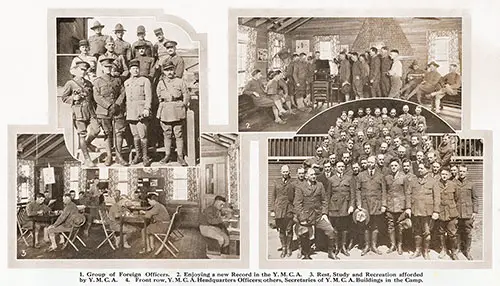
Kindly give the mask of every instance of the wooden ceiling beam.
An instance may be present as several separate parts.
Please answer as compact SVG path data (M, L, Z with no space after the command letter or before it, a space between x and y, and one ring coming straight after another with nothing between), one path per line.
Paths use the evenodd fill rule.
M42 149L43 145L44 145L51 141L56 135L53 134L49 135L40 141L36 142L34 146L31 148L22 153L23 158L29 157L30 156L34 154L41 149ZM36 134L38 135L33 135L37 137L43 135L41 134Z
M64 147L64 140L63 136L61 136L58 138L51 144L45 148L40 152L39 152L35 158L38 160L43 156L50 153L51 152L60 145L62 144Z
M301 26L312 19L313 19L311 16L310 18L306 18L296 22L288 27L283 33L287 34Z
M280 23L280 24L287 20L288 19L290 18L268 18L273 22L266 26L266 29L269 30L275 26L275 23Z
M290 18L290 19L286 21L277 29L276 28L276 32L279 32L292 24L300 20L302 18Z
M255 26L257 28L263 24L266 24L264 23L268 22L269 19L267 18L261 18L257 20L256 19Z
M241 20L241 24L245 25L247 23L254 19L255 18L249 17L247 18L240 18Z

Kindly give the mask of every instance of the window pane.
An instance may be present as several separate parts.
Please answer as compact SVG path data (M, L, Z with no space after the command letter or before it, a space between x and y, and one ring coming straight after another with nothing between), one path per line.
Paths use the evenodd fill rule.
M214 165L212 164L207 164L205 170L205 178L206 194L214 194Z
M320 44L320 58L323 59L333 60L332 57L332 45L330 41L321 41Z
M127 195L128 193L128 183L126 182L121 182L117 184L117 189L120 190L121 195Z
M77 181L73 181L71 182L70 183L70 190L74 190L77 194L78 193L79 187L79 182Z
M79 172L80 168L78 167L70 167L70 181L75 181L79 180Z
M128 172L126 168L119 168L118 171L118 180L121 181L127 181L128 179Z
M187 200L188 198L187 184L187 180L175 180L173 183L174 190L173 197L174 200Z
M174 168L173 171L174 179L187 179L187 168Z

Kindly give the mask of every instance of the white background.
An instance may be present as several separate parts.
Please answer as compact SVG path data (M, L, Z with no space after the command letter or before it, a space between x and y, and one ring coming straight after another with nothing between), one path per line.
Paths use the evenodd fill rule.
M228 120L227 100L228 96L227 18L228 8L334 8L370 9L418 8L437 9L470 9L472 25L472 114L471 127L475 129L494 129L494 142L498 141L498 99L500 95L498 88L500 73L500 1L456 1L420 0L405 4L401 1L363 1L359 0L340 3L322 0L284 1L259 0L243 1L105 1L100 0L70 1L33 1L15 0L4 2L0 21L3 33L0 49L1 94L3 98L3 107L0 113L2 123L0 132L6 139L7 129L6 124L42 124L48 122L47 77L47 8L117 8L121 9L138 8L161 8L168 14L172 14L184 19L192 25L197 32L208 33L208 71L210 124L226 124ZM76 285L78 270L17 270L7 269L6 249L7 251L6 233L13 230L6 228L6 213L0 217L0 225L5 228L1 238L0 285ZM430 271L426 272L426 285L500 285L500 275L498 271L499 254L495 245L500 241L497 237L499 205L497 192L499 187L496 179L493 187L494 211L494 270L480 270ZM258 232L250 232L251 249L250 254L251 269L258 270ZM259 216L258 211L258 197L252 195L250 221L252 229L258 229ZM251 160L250 165L252 186L250 192L254 194L258 194L258 160ZM7 186L7 168L16 168L5 160L0 172L3 186ZM7 158L5 138L0 145L0 158ZM7 193L15 190L5 189L2 195L5 210ZM500 162L500 153L494 151L494 161ZM257 148L253 148L252 157L258 157ZM493 174L498 174L497 166L493 166Z

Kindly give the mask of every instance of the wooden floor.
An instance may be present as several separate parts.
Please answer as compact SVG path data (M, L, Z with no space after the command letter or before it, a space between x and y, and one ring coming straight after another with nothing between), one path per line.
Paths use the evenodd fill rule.
M87 245L87 248L81 247L79 243L76 244L80 251L76 252L69 244L65 250L57 250L53 252L46 252L49 245L42 241L43 235L40 233L41 248L37 249L31 247L31 238L28 240L29 248L22 240L18 240L17 247L17 258L20 259L176 259L164 249L156 258L153 253L145 254L137 253L142 249L143 245L139 232L133 234L129 241L133 248L125 249L112 250L107 243L97 250L96 248L104 238L103 230L99 225L91 228L89 237L80 236ZM206 252L206 244L198 229L188 228L180 230L184 233L184 237L173 242L176 247L180 250L177 259L208 259ZM160 245L159 241L154 242L157 249Z

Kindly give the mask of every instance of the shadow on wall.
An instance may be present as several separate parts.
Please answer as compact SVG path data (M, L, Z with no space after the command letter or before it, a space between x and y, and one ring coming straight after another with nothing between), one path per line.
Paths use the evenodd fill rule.
M397 99L385 98L374 98L372 99L365 99L352 101L332 107L318 114L307 122L298 130L297 134L327 134L330 126L335 125L336 118L340 117L343 111L353 110L356 116L358 108L365 108L370 107L372 110L372 115L375 108L379 107L380 108L386 107L389 112L392 108L396 108L398 117L402 112L402 108L404 105L408 105L410 110L410 114L414 114L415 107L419 105L412 102ZM427 133L455 133L455 131L448 123L444 121L437 115L424 107L423 106L421 114L426 118L427 128Z

